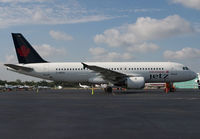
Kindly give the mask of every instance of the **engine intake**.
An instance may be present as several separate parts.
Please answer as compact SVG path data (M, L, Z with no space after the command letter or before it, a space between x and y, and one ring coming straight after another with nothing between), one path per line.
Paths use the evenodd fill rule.
M126 83L127 88L132 89L141 89L145 87L145 82L144 77L128 77Z

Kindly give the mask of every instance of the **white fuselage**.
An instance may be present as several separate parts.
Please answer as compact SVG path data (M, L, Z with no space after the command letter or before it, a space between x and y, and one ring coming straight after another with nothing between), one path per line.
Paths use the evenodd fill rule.
M191 80L195 78L196 77L196 73L188 69L184 68L184 65L178 63L168 62L86 62L86 64L91 65L102 67L111 70L131 76L144 77L145 83L162 82L179 82ZM108 83L108 81L104 80L100 74L100 73L95 72L86 68L87 69L84 69L82 64L78 62L73 62L67 63L69 62L63 63L48 63L26 64L17 64L21 66L33 68L34 70L30 72L20 71L16 71L12 69L8 69L10 70L24 74L45 79L58 81L79 82L103 83Z

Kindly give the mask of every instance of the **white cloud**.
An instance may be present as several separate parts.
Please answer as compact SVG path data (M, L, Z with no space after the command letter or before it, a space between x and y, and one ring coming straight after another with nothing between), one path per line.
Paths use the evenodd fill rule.
M71 35L65 34L67 33L57 31L51 30L49 33L51 37L55 39L56 40L63 40L68 41L73 40L73 37Z
M157 9L153 8L147 9L143 8L141 9L136 9L132 10L136 13L139 12L159 12L163 10L161 9Z
M122 47L139 46L146 41L150 41L154 40L163 39L170 37L186 34L191 33L194 31L189 22L177 15L173 15L167 17L163 19L155 19L148 17L142 17L138 18L136 22L132 24L124 25L118 28L114 28L106 30L105 30L103 34L99 34L94 37L95 44L96 43L104 43L111 47Z
M109 52L103 48L99 47L95 47L97 48L90 48L89 51L93 56L93 59L91 60L98 61L118 61L129 60L133 58L133 56L129 53L121 53L113 52Z
M195 9L200 10L200 0L172 0L173 3L177 3L181 4L186 7L190 8L194 8Z
M94 13L84 8L75 0L67 0L63 2L54 0L38 0L34 1L26 0L21 0L17 1L13 0L0 0L0 28L4 28L12 26L22 25L33 24L46 24L50 25L59 24L73 24L77 23L94 22L111 19L115 18L105 14L96 12Z
M58 49L60 48L55 48L47 44L42 44L44 45L39 45L41 46L34 45L34 47L36 50L41 56L41 57L45 58L49 58L52 57L53 54L54 58L57 56L61 57L59 56L65 56L67 53L66 49L62 48Z
M128 51L133 52L138 52L142 53L153 52L159 49L159 45L158 47L157 45L152 43L148 43L144 42L144 43L136 45L131 46L127 48Z
M106 50L105 49L100 47L95 47L97 48L90 48L89 51L92 55L101 55L106 53Z
M6 63L10 63L14 64L15 63L19 63L17 61L17 57L15 55L11 54L12 55L6 55Z
M103 34L96 35L94 38L95 43L105 43L112 47L116 47L121 45L122 41L120 38L121 34L120 36L120 31L116 29L108 29L110 30L105 30Z
M193 48L187 47L185 48L184 48L178 51L171 51L169 50L165 51L163 55L165 59L178 60L189 59L200 58L200 49Z
M200 33L200 23L194 23L194 27L196 32Z

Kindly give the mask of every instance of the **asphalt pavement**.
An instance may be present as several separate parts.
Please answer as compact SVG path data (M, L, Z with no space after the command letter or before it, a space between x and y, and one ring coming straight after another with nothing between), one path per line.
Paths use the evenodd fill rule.
M91 90L75 89L70 89L66 90L45 90L37 92L33 91L20 91L0 92L0 137L3 139L80 139L149 139L200 139L200 91L196 89L190 90L177 90L177 92L167 94L162 91L164 90L134 90L123 92L115 91L115 94L106 94L101 90L95 90L95 94L91 96Z

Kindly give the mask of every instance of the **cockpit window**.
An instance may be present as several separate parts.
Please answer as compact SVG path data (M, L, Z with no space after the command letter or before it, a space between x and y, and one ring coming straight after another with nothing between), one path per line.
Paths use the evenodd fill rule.
M189 68L187 67L183 67L183 70L189 70Z

